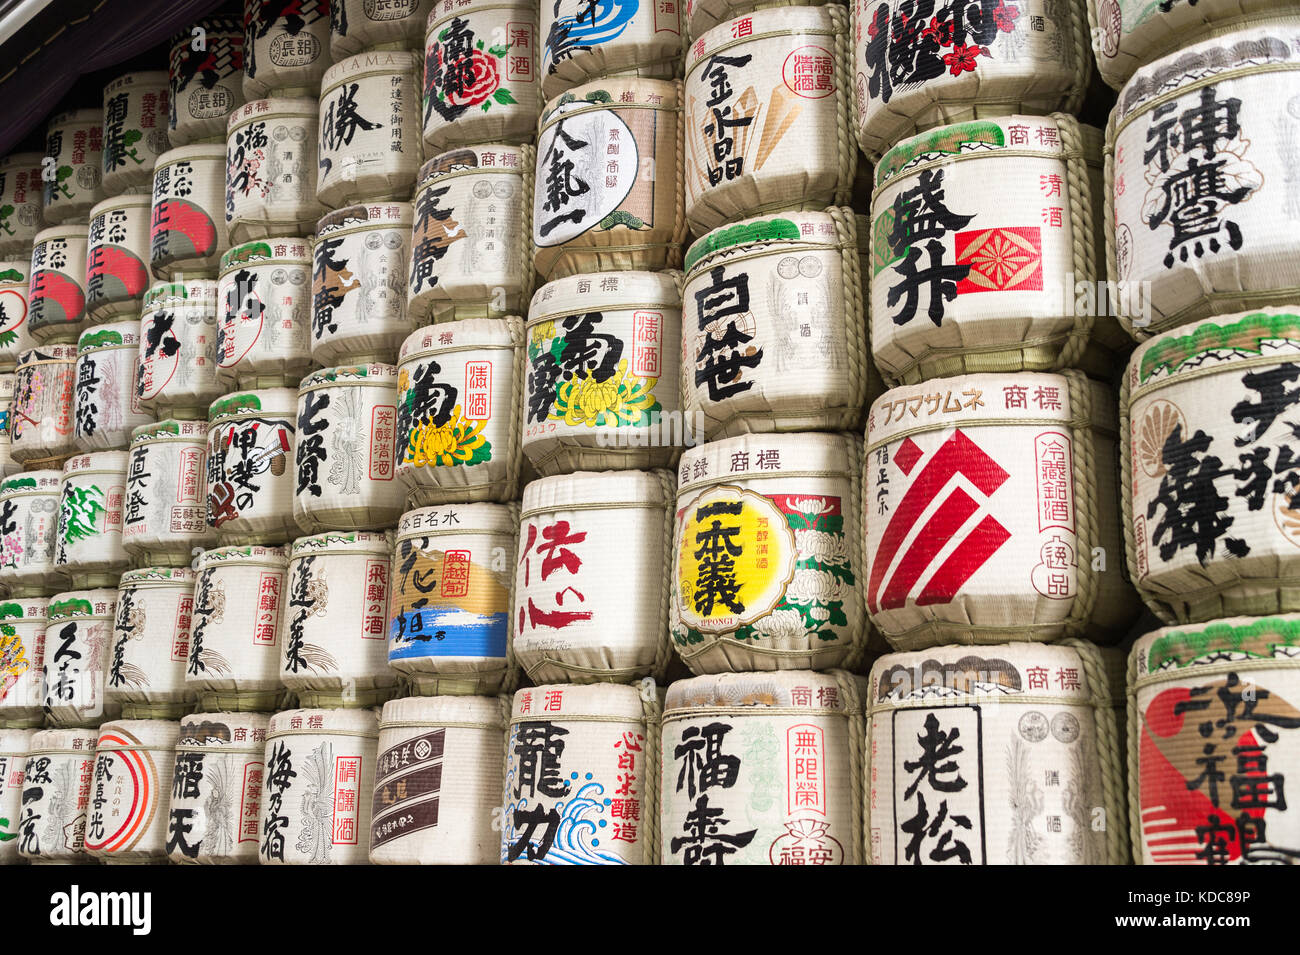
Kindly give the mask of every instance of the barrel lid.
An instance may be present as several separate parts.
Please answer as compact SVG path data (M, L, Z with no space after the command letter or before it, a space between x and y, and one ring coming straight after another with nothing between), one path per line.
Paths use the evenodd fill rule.
M408 202L386 200L348 206L328 213L319 220L316 228L318 242L321 237L340 231L356 229L409 229L413 222L413 205Z
M24 757L28 754L32 737L39 730L31 729L6 729L0 728L0 756L14 757L19 756Z
M269 714L250 712L205 712L186 716L180 722L178 743L191 746L236 747L241 748L248 744L256 743L260 746L263 742L270 718Z
M79 354L96 350L126 347L139 348L139 321L126 321L109 324L92 326L80 335L77 345Z
M1151 337L1136 349L1129 361L1129 380L1134 389L1168 380L1189 372L1204 374L1206 369L1218 366L1229 372L1237 362L1274 353L1280 362L1295 360L1300 350L1300 312L1293 308L1273 307L1245 312L1215 316L1181 326ZM1266 351L1264 342L1271 343Z
M300 237L276 237L250 241L233 247L222 255L219 273L224 280L227 273L240 268L267 266L279 264L292 264L309 267L312 261L311 243L309 239Z
M296 417L297 394L295 389L280 387L231 393L215 400L209 407L209 422L214 425L220 421L235 420L240 418L270 415Z
M1178 672L1206 665L1235 662L1273 660L1280 667L1300 667L1300 614L1283 614L1264 617L1232 617L1200 624L1190 624L1165 627L1142 636L1135 642L1131 652L1138 678L1167 672L1172 680L1178 678Z
M855 436L829 433L773 433L769 434L746 434L686 449L681 457L680 470L693 476L691 480L682 482L679 491L699 486L783 476L784 473L818 472L846 476L857 466L848 453Z
M334 62L323 75L321 82L321 98L343 83L376 74L410 73L418 66L423 66L423 57L421 53L403 50L371 50L348 56Z
M698 239L687 248L685 266L689 278L717 264L717 260L761 250L765 254L780 254L784 250L810 245L840 244L835 219L827 212L810 211L806 212L791 211L752 217L714 229Z
M77 345L73 343L59 343L55 344L47 344L32 348L19 354L17 361L19 367L33 362L44 361L75 361L77 354Z
M506 170L523 175L531 172L525 160L524 147L495 143L459 147L445 151L427 160L420 168L417 179L420 189L426 185L426 180L436 179L446 175L471 169L498 171ZM485 154L493 156L491 166L484 162Z
M517 343L511 323L506 319L472 318L438 324L418 329L409 335L402 344L399 355L399 363L427 355L435 355L445 351L462 350L467 347L494 348L514 348Z
M876 691L868 706L914 705L921 702L948 705L963 699L992 698L1011 703L1020 695L1036 699L1045 695L1082 705L1090 704L1092 693L1079 652L1070 646L1024 642L1012 644L977 646L946 646L911 652L887 654L874 661L869 682ZM1109 688L1102 687L1100 694L1108 697Z
M77 124L103 125L103 108L85 108L70 110L52 115L46 128L51 129L56 127Z
M50 240L67 238L87 240L89 231L89 224L87 219L80 219L72 222L48 227L37 233L33 240L34 247Z
M152 198L150 194L124 194L107 198L94 205L88 215L88 220L92 221L99 216L113 210L125 208L134 208L141 211L151 210Z
M163 153L158 157L155 169L161 169L173 165L179 162L192 162L196 160L219 160L224 164L226 157L226 145L222 142L214 143L197 143L173 148Z
M381 554L391 557L394 541L394 532L390 530L378 531L329 531L297 538L292 542L289 559L294 560L313 553L330 552L353 552L361 554Z
M50 597L47 609L47 620L52 621L80 617L113 617L117 596L117 588L98 588L90 590L80 590L61 592ZM96 611L96 604L103 606L103 611Z
M99 752L141 749L174 749L180 732L180 725L178 721L143 719L136 720L124 719L105 722L100 726L96 747Z
M11 597L0 601L0 621L9 620L36 620L42 622L46 621L49 598L45 597Z
M501 704L496 697L474 696L437 696L433 697L411 697L392 700L384 704L379 726L382 731L392 724L413 723L427 723L431 728L440 723L474 723L504 728Z
M1064 156L1064 148L1059 135L1059 124L1052 117L1015 114L1005 117L973 120L932 128L902 140L884 154L874 170L874 184L877 189L915 168L967 155L993 156L1008 150L1022 151L1028 147L1035 152L1058 156ZM1013 138L1010 127L1024 128Z
M680 272L616 271L572 275L545 284L534 293L529 310L528 323L553 320L573 313L604 309L677 309L681 308Z
M334 733L374 738L378 735L378 709L294 709L274 713L269 720L267 739L289 735L327 735Z
M181 283L166 282L153 285L145 294L142 307L146 312L161 303L174 306L184 303L191 303L203 306L216 307L218 284L216 280L194 279Z
M541 478L529 483L524 489L521 508L525 512L560 510L576 506L599 510L603 504L612 508L633 504L663 506L672 503L675 497L676 482L672 472L629 470L625 471L583 472Z
M645 710L639 686L618 684L595 683L574 685L567 684L538 686L520 690L514 694L511 719L517 721L544 719L549 720L562 720L567 717L609 717L624 718L630 722L645 722Z
M688 49L685 64L685 77L689 78L695 67L703 60L716 54L722 46L734 50L730 55L742 57L745 45L771 36L796 38L802 34L825 35L844 34L848 19L841 19L841 28L836 30L836 21L825 7L817 6L798 6L756 10L720 23L694 38ZM748 20L745 30L741 30L738 20Z
M74 475L90 473L113 473L125 475L129 464L129 453L125 451L98 451L74 455L68 458L64 466L63 475L64 479Z
M311 120L314 125L317 121L320 106L318 100L304 97L276 97L267 99L255 100L244 104L231 112L227 121L228 134L238 127L255 121L273 118L285 118L298 117Z
M200 572L219 565L227 565L245 563L264 563L287 567L289 558L287 548L283 546L269 545L236 545L209 549L199 555L198 568Z
M106 95L128 85L135 87L168 87L170 77L168 71L135 71L123 74L110 81L104 88Z
M171 583L183 586L193 586L197 580L198 572L188 567L148 566L127 571L122 574L119 585L119 590L132 586L154 583L164 584Z
M199 420L186 420L167 419L139 426L133 429L130 445L133 449L139 444L144 444L157 439L165 439L175 437L190 437L200 444L205 441L209 425L207 421Z
M664 705L664 715L686 713L698 708L744 708L761 709L801 707L811 710L832 710L847 714L848 704L834 673L800 670L775 670L756 673L722 673L700 676L674 682L668 688ZM862 679L848 675L853 681Z
M683 89L681 80L664 80L627 76L616 76L597 79L575 87L550 100L541 114L539 127L545 127L550 121L568 113L596 109L620 110L650 108L665 111L678 111L682 109Z
M57 494L59 485L62 479L62 470L44 469L23 472L9 476L0 482L0 495L12 493L44 493Z
M384 363L369 363L362 365L341 366L315 370L302 380L299 387L299 392L318 387L332 385L341 386L370 384L394 388L397 384L398 369L396 365Z
M480 531L485 534L500 533L515 534L518 529L518 511L513 505L490 503L468 503L424 507L406 511L399 520L397 530L398 539L414 536L436 537L440 534L455 532Z
M29 742L29 753L33 755L66 751L81 751L87 758L93 757L98 737L97 729L65 728L49 728L35 731Z

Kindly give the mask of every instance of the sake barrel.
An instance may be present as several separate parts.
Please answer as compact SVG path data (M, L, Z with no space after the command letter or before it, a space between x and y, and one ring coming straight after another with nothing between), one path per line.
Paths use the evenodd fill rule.
M696 236L735 220L777 209L812 209L849 203L857 162L852 133L851 51L848 37L849 19L845 8L835 4L760 10L709 30L691 45L685 67L686 214Z
M136 393L143 408L155 418L205 419L209 405L225 391L217 376L217 282L200 279L181 283L165 283L154 286L146 295L140 326L140 347L136 368Z
M686 0L682 15L684 25L690 38L698 38L706 32L720 24L728 22L744 13L748 13L769 5L765 0ZM807 0L796 0L784 6L796 7L817 5Z
M207 523L218 531L222 544L257 543L284 543L299 534L292 507L296 475L291 467L296 415L296 393L287 387L233 393L215 401L210 409L205 460L207 473Z
M52 227L39 232L32 251L28 304L29 310L28 331L36 342L59 343L75 341L77 333L86 321L86 258L89 228L82 222Z
M538 5L520 0L490 3L464 3L459 0L436 0L427 19L423 84L423 139L427 153L431 155L462 145L487 142L520 143L530 142L536 134L536 119L542 105L538 70Z
M1278 0L1199 0L1199 4L1160 3L1154 5L1132 0L1089 0L1088 9L1098 70L1102 80L1118 91L1138 68L1147 65L1157 58L1187 46L1209 33L1238 29L1251 20L1293 9Z
M148 195L124 194L104 200L91 209L88 230L84 287L86 320L91 323L108 322L128 315L138 316L144 294L149 284L151 201Z
M917 132L941 124L1009 114L1043 115L1055 111L1077 113L1090 77L1089 32L1084 2L1057 4L1037 0L991 3L977 11L958 6L941 6L927 0L853 0L854 78L859 145L873 161L890 147Z
M250 546L221 547L205 551L198 559L186 683L198 695L200 707L242 711L273 710L282 699L283 689L278 676L281 647L281 622L288 557L285 547Z
M666 637L675 481L671 472L662 471L581 472L533 481L524 488L513 594L515 620L514 653L533 683L627 682L649 675L662 680L671 656Z
M424 27L434 4L432 0L332 0L329 4L330 22L330 51L335 60L369 49L380 48L418 49L422 40Z
M1297 677L1300 666L1300 616L1289 614L1279 616L1239 617L1161 629L1139 638L1131 650L1128 672L1128 719L1129 819L1135 862L1148 865L1200 865L1289 864L1300 849L1300 819L1286 801L1285 783L1300 764L1300 720L1296 720Z
M89 855L106 863L141 864L165 864L171 838L168 808L170 774L173 770L179 723L160 719L127 719L104 723L99 730L84 846Z
M25 467L62 465L62 460L74 451L74 388L77 347L73 344L53 344L36 346L20 355L15 374L15 392L11 412L12 418L10 456Z
M31 246L37 233L43 228L43 154L36 152L11 154L0 160L0 259L23 255Z
M368 364L317 370L303 379L297 400L296 482L292 508L295 521L304 531L384 529L393 526L402 513L404 493L394 476L394 451L396 424L397 368L391 364Z
M521 690L515 693L506 745L505 802L500 851L501 863L565 865L655 865L659 858L655 820L659 795L659 697L653 686L597 685L544 685Z
M95 762L96 729L44 729L33 734L29 742L29 753L24 770L21 813L19 820L18 856L34 863L75 863L88 861L84 845L87 814Z
M859 470L863 446L852 434L801 434L743 435L686 450L679 468L669 629L675 649L694 674L857 665L867 633L859 586L866 570L857 523L862 497Z
M67 111L50 117L46 133L46 159L52 158L54 163L43 163L42 170L53 167L53 178L44 178L43 217L46 226L54 226L87 217L92 207L106 196L102 181L104 114L100 107Z
M515 564L519 524L517 505L474 503L415 509L404 514L398 523L389 609L388 664L408 680L414 692L423 696L489 694L512 689L519 675L514 658L511 619L511 582Z
M206 143L173 149L158 159L153 179L150 261L153 274L160 279L180 279L183 273L211 275L216 273L222 256L230 246L224 203L225 193L226 152L223 143Z
M756 432L858 428L874 370L868 348L855 223L849 209L833 206L824 212L790 212L744 220L706 234L689 248L682 301L683 319L681 388L685 423L702 431L696 441Z
M126 718L178 719L193 708L195 691L185 683L197 572L187 567L150 566L124 572L120 579L106 689L106 699L120 705Z
M0 729L0 821L0 864L13 865L18 863L18 839L23 808L22 798L25 768L30 748L30 742L34 729Z
M0 603L0 726L9 728L39 726L44 722L42 673L48 599L43 597L11 597ZM10 822L16 822L16 816L9 815Z
M207 864L256 864L261 833L261 803L264 780L265 737L269 716L257 713L197 713L182 720L176 754L169 807L169 860L174 863Z
M1115 643L1140 610L1120 563L1118 496L1110 481L1116 472L1115 405L1112 390L1072 370L1058 374L969 375L893 389L874 402L868 417L864 496L867 552L871 557L865 593L868 614L897 651L947 644L1001 643L1010 640L1051 640L1080 635Z
M417 330L403 343L399 357L397 439L397 476L407 491L407 504L417 506L449 502L506 501L516 497L521 463L519 440L523 382L522 321L514 317L507 319L468 319Z
M62 592L49 598L43 670L44 699L43 705L48 725L61 727L98 726L106 719L116 719L120 711L116 704L106 704L105 688L117 595L116 589L94 589Z
M150 421L152 416L142 408L137 391L137 365L140 349L139 321L121 321L93 327L82 333L79 340L74 397L74 447L83 451L125 448L135 428Z
M299 705L339 707L377 706L394 696L399 675L388 666L386 628L393 549L393 532L335 531L298 538L292 545L287 575L288 597L282 627L284 633L280 672L281 683L296 693Z
M562 474L582 469L672 467L685 440L680 404L677 342L681 340L682 297L681 274L625 271L575 275L546 284L534 294L526 328L527 370L522 448L535 469L542 475Z
M375 864L464 865L494 865L498 863L500 838L493 824L501 805L505 715L502 699L443 696L392 700L384 705L379 725L378 754L370 833L370 861Z
M1197 622L1238 614L1263 615L1300 609L1300 463L1294 459L1294 437L1287 418L1300 401L1300 390L1290 385L1300 373L1300 316L1294 309L1279 308L1207 319L1154 337L1133 353L1120 399L1125 410L1123 487L1130 576L1150 608L1167 624Z
M8 368L15 366L21 353L30 349L35 343L30 337L28 324L31 257L22 257L11 259L0 259L0 366Z
M556 0L551 4L541 4L540 30L545 42L541 59L542 91L545 97L552 98L587 80L599 77L626 75L667 78L679 75L683 42L680 4L644 0L597 8L578 0Z
M232 248L223 256L218 290L217 379L228 387L238 383L244 387L295 385L310 368L310 332L312 317L312 256L310 240L300 238L275 238L252 241Z
M407 310L407 279L411 241L412 205L402 201L351 206L328 214L318 222L313 250L311 360L325 367L366 362L390 362L415 326Z
M138 565L188 566L197 550L216 544L217 532L207 524L207 500L205 467L207 422L164 420L134 429L130 446L123 525L123 548Z
M226 222L230 241L236 244L259 238L286 234L307 235L315 223L327 211L315 198L315 185L318 174L317 149L318 102L314 99L289 97L250 102L231 113L228 122L225 187Z
M312 865L368 865L368 837L377 758L378 714L376 710L344 710L296 709L273 714L268 725L265 754L265 785L262 796L262 839L259 851L261 864Z
M11 456L12 440L11 432L13 417L12 413L16 383L16 373L4 371L0 373L0 478L17 472L22 467Z
M535 268L543 281L583 272L633 269L656 270L679 267L687 227L683 202L682 87L680 81L610 78L589 82L547 103L540 119L532 223Z
M893 147L876 167L872 211L870 275L873 355L888 378L909 383L970 372L1047 371L1078 366L1100 377L1111 376L1116 358L1131 347L1125 333L1108 313L1107 300L1097 301L1099 211L1094 204L1094 186L1100 183L1101 134L1060 113L1046 117L1016 116L964 122L924 132Z
M48 592L50 586L61 586L62 571L55 570L55 547L60 521L60 494L61 470L32 470L12 475L0 482L0 581L7 586L11 595L30 597Z
M1276 225L1279 210L1290 222L1300 216L1300 200L1289 186L1291 129L1300 114L1300 71L1294 47L1300 42L1300 19L1266 22L1197 43L1137 71L1121 93L1107 129L1107 261L1111 279L1128 295L1120 311L1120 321L1138 340L1209 316L1289 303L1300 295L1300 268Z
M184 146L189 144L224 142L227 115L243 103L243 63L244 40L243 24L237 16L220 16L200 20L192 28L179 33L172 39L169 55L169 139L173 146Z
M677 681L668 688L662 723L661 863L665 865L859 865L862 852L862 679L839 670L826 673L792 670L775 673L718 674Z
M408 311L412 322L432 323L472 317L500 317L524 312L533 287L534 273L530 240L535 152L530 146L493 145L461 147L431 158L421 169L417 189L411 247Z
M243 93L246 100L256 100L278 90L283 95L315 92L330 61L329 46L330 17L329 0L309 0L289 5L271 0L243 0L243 18L245 34L243 51L244 63Z
M99 587L114 586L131 561L122 546L123 515L129 454L124 451L102 451L72 456L65 464L60 484L60 515L55 552L56 570L74 581L74 585Z
M325 74L320 89L317 198L330 209L364 200L409 199L421 161L419 53L381 49L338 60Z
M1121 660L1083 640L1054 645L1014 644L971 647L948 646L882 656L872 667L867 712L867 862L879 865L1122 865L1128 863L1128 841L1124 823L1124 770L1121 754Z
M166 71L128 73L105 85L103 99L103 189L111 197L127 193L148 193L157 158L171 148L167 133L169 121L169 77Z

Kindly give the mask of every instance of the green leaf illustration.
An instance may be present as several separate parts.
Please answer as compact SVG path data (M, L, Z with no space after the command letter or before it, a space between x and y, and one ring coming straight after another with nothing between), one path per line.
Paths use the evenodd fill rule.
M510 45L506 44L507 45L489 47L488 52L493 56L497 58L501 58L505 56L508 50Z
M492 94L495 101L503 105L513 104L517 102L508 90L504 88L499 88Z
M644 221L624 210L618 209L604 217L598 224L599 229L611 229L615 226L621 224L633 230L642 230L648 228Z
M73 167L69 166L61 166L57 171L57 179L60 181L70 178L73 174Z
M483 50L485 46L485 42L481 39L476 42L475 47L476 49Z

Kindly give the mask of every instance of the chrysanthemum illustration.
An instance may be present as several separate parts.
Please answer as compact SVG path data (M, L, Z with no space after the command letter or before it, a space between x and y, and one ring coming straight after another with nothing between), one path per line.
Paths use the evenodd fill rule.
M556 393L555 407L548 417L571 425L604 426L608 425L636 427L650 424L652 415L662 410L647 380L627 373L627 359L619 361L616 372L605 381L597 381L590 372L582 378L575 377L560 384Z
M444 424L435 426L430 418L412 428L407 459L417 466L431 465L436 466L471 465L491 460L491 446L482 433L486 421L471 421L463 416L461 404L457 404Z

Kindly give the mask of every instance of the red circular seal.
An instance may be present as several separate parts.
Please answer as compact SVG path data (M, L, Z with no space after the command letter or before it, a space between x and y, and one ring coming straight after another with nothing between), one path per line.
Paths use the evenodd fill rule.
M785 59L782 69L783 80L788 89L800 97L812 99L823 98L835 92L834 57L821 46L807 45L795 49Z

